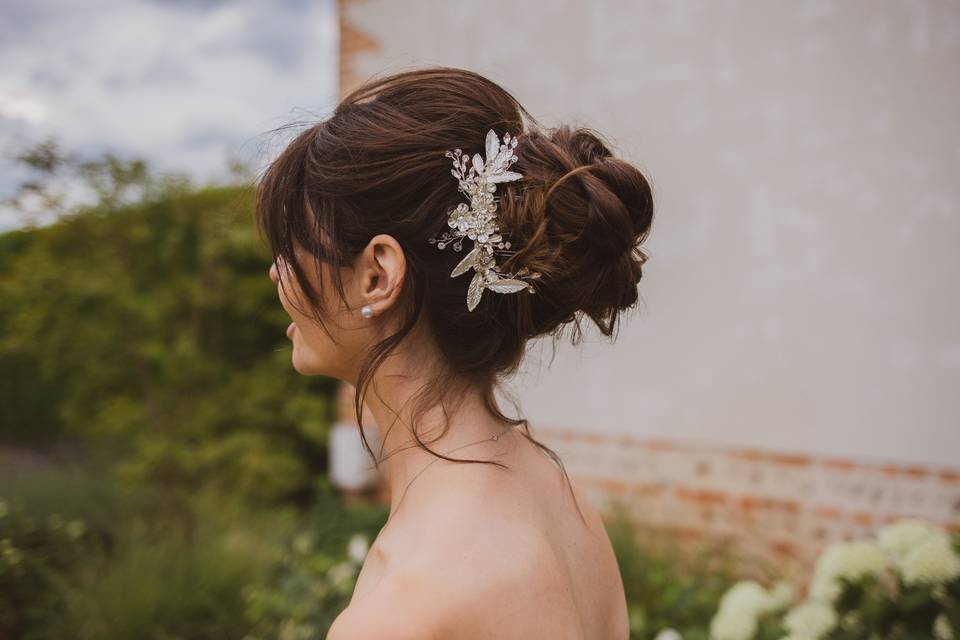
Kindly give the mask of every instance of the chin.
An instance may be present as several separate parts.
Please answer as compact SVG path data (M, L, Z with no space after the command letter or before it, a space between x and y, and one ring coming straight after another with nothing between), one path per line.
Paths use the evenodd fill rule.
M297 349L295 347L292 358L292 365L295 370L302 375L312 375L312 368L309 359L304 357L298 353Z
M316 359L305 354L300 354L295 347L292 358L292 365L295 370L302 375L309 376L326 375L323 368L316 361Z

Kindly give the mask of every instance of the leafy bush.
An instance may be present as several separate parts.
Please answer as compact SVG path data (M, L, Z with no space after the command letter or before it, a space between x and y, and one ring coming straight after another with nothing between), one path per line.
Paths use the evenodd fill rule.
M0 638L29 638L31 630L36 628L54 612L58 610L61 603L57 595L64 576L83 557L86 526L82 520L65 518L59 514L52 514L44 518L37 518L23 512L20 505L0 497Z
M309 525L289 541L287 553L267 585L252 585L246 590L247 606L246 613L255 630L243 640L323 640L337 615L349 604L358 573L370 543L386 520L388 508L382 505L344 506L333 500L325 500L316 506Z
M824 550L818 559L804 600L788 610L789 598L772 598L757 584L738 583L726 594L711 624L711 639L716 640L764 640L771 638L786 640L954 640L960 627L960 536L951 537L947 532L919 519L905 518L879 530L875 538L835 543Z
M706 629L724 590L735 581L734 556L720 543L708 545L696 551L691 551L661 536L644 534L628 517L622 505L614 505L608 517L607 529L614 547L624 584L629 611L631 638L635 640L654 638L660 631L669 628L678 631L688 640L706 640Z
M250 625L244 620L243 585L262 580L279 560L279 537L295 520L293 513L254 514L243 508L224 503L225 496L211 496L197 502L196 522L190 527L170 527L169 523L139 520L129 522L119 529L115 543L109 551L89 558L70 575L69 585L64 589L64 608L62 614L48 620L44 630L51 638L132 640L139 639L169 640L175 638L199 640L243 637Z
M250 629L243 587L288 589L271 580L299 568L282 564L282 543L304 529L299 510L327 495L327 430L336 414L335 379L301 376L291 367L286 317L268 274L270 251L258 237L253 217L253 192L249 184L197 187L182 179L154 178L140 160L127 163L112 157L80 163L60 155L53 144L22 156L42 176L22 188L62 214L57 223L0 234L0 379L10 382L0 386L0 445L29 446L53 463L50 468L9 475L0 464L0 497L18 492L26 508L1 550L6 560L0 603L5 618L0 637L61 638L237 638ZM340 518L366 518L354 510L341 511L328 499L316 514L316 557L337 555L354 526L328 528ZM65 167L88 178L99 202L67 211L43 182ZM58 536L45 517L82 518L87 527L82 551ZM64 446L93 463L70 472L53 453ZM255 618L262 629L271 624L264 615Z
M114 483L108 468L93 463L59 463L21 473L0 469L0 552L6 559L0 559L0 636L27 640L181 638L239 638L251 628L244 620L243 587L266 580L280 562L283 542L303 527L297 508L253 509L239 499L208 489L188 498L158 490L123 491Z
M327 465L327 430L335 416L335 379L301 376L291 367L286 317L268 274L270 251L258 237L253 217L253 191L248 185L195 187L185 181L155 179L138 160L126 165L110 158L81 167L102 199L97 204L66 212L55 224L0 234L0 379L11 382L0 386L0 440L35 446L72 439L85 448L111 453L123 486L163 487L189 494L208 482L264 503L310 502L318 490L314 479L323 476ZM56 167L66 161L47 148L31 157L35 167ZM133 185L136 198L120 198Z

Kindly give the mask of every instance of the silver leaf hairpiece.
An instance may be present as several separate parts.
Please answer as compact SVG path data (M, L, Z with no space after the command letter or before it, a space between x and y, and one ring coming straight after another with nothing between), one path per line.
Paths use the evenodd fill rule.
M502 143L492 128L486 135L486 160L478 153L471 158L458 148L444 154L453 159L454 168L450 171L458 180L460 191L469 197L471 204L461 203L448 213L448 225L453 231L444 231L440 238L432 237L427 240L441 249L453 241L454 250L461 251L464 236L474 241L474 247L451 272L451 277L459 276L472 267L475 272L467 291L467 307L470 312L477 306L485 289L504 294L525 290L535 294L532 284L523 279L535 280L542 275L523 267L514 273L505 273L497 267L494 254L496 250L509 250L511 243L503 240L498 227L494 194L498 183L513 181L523 178L521 174L507 170L517 159L513 152L519 140L506 132Z

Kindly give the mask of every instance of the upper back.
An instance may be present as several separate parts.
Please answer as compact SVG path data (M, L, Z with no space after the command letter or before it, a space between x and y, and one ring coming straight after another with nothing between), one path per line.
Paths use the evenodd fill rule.
M485 500L466 499L435 504L430 510L417 510L417 522L398 520L394 529L385 528L375 541L358 579L352 602L330 631L329 640L353 640L363 638L360 629L388 621L390 629L371 629L371 637L420 638L549 638L553 640L627 640L628 628L626 605L620 573L602 520L586 496L574 484L572 488L586 522L581 520L559 468L533 448L537 459L526 458L519 475L491 480L470 478L470 472L446 476L478 487ZM404 625L410 628L409 636L403 634Z

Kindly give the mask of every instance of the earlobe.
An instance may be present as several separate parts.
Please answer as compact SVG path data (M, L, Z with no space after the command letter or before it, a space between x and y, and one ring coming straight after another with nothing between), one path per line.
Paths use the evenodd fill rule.
M376 303L378 307L378 313L383 311L394 303L402 286L406 266L405 255L401 246L392 236L385 234L380 234L371 239L368 248L372 255L372 259L364 276L363 295L371 304Z

